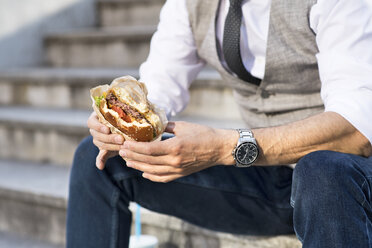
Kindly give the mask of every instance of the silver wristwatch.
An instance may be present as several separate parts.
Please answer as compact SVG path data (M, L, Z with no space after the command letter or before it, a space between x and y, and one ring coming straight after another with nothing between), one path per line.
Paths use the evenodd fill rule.
M256 160L257 159L259 154L259 150L255 139L251 130L245 129L238 129L239 135L240 136L237 145L233 151L232 154L236 163L235 166L238 167L248 167L252 165Z

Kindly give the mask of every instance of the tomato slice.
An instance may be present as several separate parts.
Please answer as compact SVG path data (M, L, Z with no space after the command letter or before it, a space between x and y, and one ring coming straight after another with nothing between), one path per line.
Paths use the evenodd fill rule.
M111 108L113 110L118 113L120 118L124 120L124 121L129 123L132 122L131 118L127 115L125 113L121 108L113 105Z

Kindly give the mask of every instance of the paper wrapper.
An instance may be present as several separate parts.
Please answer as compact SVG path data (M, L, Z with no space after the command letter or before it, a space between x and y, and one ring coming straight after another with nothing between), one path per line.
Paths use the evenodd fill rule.
M132 140L134 139L128 136L108 122L104 117L97 106L94 98L99 97L109 90L114 87L120 87L129 90L125 91L131 100L137 104L139 112L144 112L148 109L152 109L160 118L162 125L159 126L157 132L158 136L153 139L154 140L160 139L162 134L167 126L168 121L164 110L158 108L147 100L147 96L148 92L145 84L137 81L136 79L130 76L126 76L114 79L110 85L101 85L91 89L90 94L92 101L92 106L99 119L100 122L110 128L112 133L120 134L124 136L125 140Z

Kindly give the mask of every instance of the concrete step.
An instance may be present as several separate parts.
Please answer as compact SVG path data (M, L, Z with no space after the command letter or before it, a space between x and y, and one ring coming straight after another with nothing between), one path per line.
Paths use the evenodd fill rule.
M140 25L156 25L159 20L159 16L161 8L166 0L101 0L97 2L97 7L99 22L100 26L105 27L119 26Z
M22 236L18 234L0 232L0 247L3 248L63 248L63 245L57 245L42 241L37 240L33 238L25 237Z
M56 244L64 244L66 211L67 201L68 173L68 169L66 168L49 165L26 163L22 163L11 161L0 160L0 231L5 232L15 233L22 236L31 237L35 239Z
M56 67L137 67L147 58L149 51L149 41L156 28L155 26L130 26L126 27L117 27L97 29L91 29L72 31L49 35L45 38L46 60L48 65Z
M86 121L90 113L89 111L69 110L56 110L21 107L0 107L0 158L5 159L14 159L46 163L53 163L68 166L71 164L74 152L81 139L89 134L88 130L86 127Z
M30 161L42 163L51 163L69 167L72 161L74 152L76 148L82 139L89 134L86 123L91 111L79 110L53 109L21 107L0 107L0 159L14 159L22 161ZM184 115L180 115L173 119L192 122L219 128L233 128L244 127L244 122L237 120L215 119Z
M29 68L27 69L16 69L4 71L0 71L0 90L3 96L0 100L0 105L13 105L22 106L45 107L67 109L91 109L91 101L89 95L89 89L100 84L110 83L114 78L125 75L132 75L138 79L138 69L119 69L101 68L87 69L65 68ZM233 98L231 89L226 86L215 71L208 70L203 70L190 88L191 93L190 102L183 114L190 115L203 116L209 118L221 118L221 113L223 113L223 118L228 119L236 120L240 118L240 114Z
M34 238L61 245L65 244L65 220L67 200L68 169L51 165L47 166L38 164L16 162L0 160L0 231L11 232L33 237ZM142 210L143 233L155 235L160 241L160 247L216 248L294 248L301 246L294 236L264 237L239 236L209 231L184 222L179 219L159 214L143 209ZM135 209L133 205L131 207L132 211Z

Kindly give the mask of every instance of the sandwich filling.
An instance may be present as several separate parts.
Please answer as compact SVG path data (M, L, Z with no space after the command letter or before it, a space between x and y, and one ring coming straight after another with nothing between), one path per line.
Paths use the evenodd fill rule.
M108 104L109 109L110 108L119 114L120 118L129 123L130 123L134 120L135 120L141 123L146 120L143 115L138 112L137 110L126 104L118 100L118 98L111 92L109 92L106 97L106 100Z
M106 100L108 108L111 109L117 113L122 120L128 123L133 123L131 122L135 121L142 124L147 123L152 126L153 132L153 136L156 137L156 130L152 125L138 110L119 100L112 91L111 91L107 93Z

